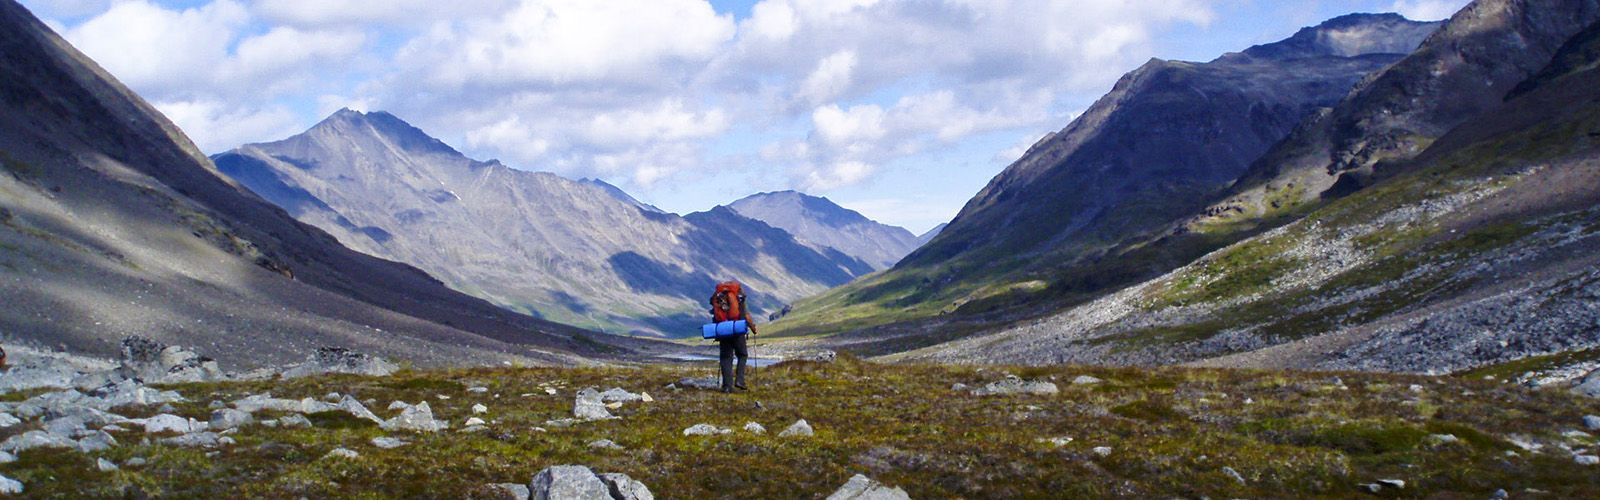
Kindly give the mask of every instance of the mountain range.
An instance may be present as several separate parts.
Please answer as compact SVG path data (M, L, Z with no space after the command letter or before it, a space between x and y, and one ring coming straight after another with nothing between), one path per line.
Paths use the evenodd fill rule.
M1085 166L1047 148L1063 134L1045 140L972 201L947 232L885 274L798 304L788 331L805 331L826 323L809 318L812 307L881 309L885 284L910 277L924 284L908 307L927 301L946 308L944 317L880 315L883 325L838 335L829 342L899 359L953 362L1159 364L1404 371L1442 373L1513 362L1524 380L1534 381L1600 362L1600 257L1600 60L1600 3L1562 0L1477 0L1430 34L1361 25L1400 26L1392 16L1359 16L1337 19L1282 42L1225 56L1209 64L1279 56L1294 47L1317 47L1306 41L1364 38L1316 34L1327 29L1407 38L1407 44L1361 43L1360 47L1402 47L1418 40L1417 49L1363 77L1328 107L1313 109L1232 173L1237 177L1216 189L1182 198L1192 204L1140 220L1148 230L1103 238L1088 232L1103 210L1028 194L1030 187L1055 175L1084 172ZM1013 273L1038 280L1032 289L1000 295L985 308L951 303L938 290L973 286L958 264L986 247L960 235L963 219L990 221L999 241L1027 243L1031 233L1056 233L1040 254L1091 245L1107 245L1042 272ZM1066 207L1049 229L1005 224L1026 214L988 212L1008 202ZM1133 109L1141 99L1112 91L1119 109ZM1063 133L1100 119L1091 111ZM1158 162L1142 170L1168 171Z
M337 112L304 133L281 141L243 146L212 158L221 171L302 221L324 229L355 250L417 266L458 289L510 309L559 322L615 333L667 336L691 336L704 318L704 299L717 281L736 278L747 286L754 312L763 315L888 265L910 251L916 238L904 230L881 225L823 199L792 193L759 195L708 211L679 216L640 202L620 189L598 180L571 180L555 174L514 169L495 161L475 161L389 113L346 110Z
M0 123L0 323L2 340L115 358L118 340L132 333L170 344L194 346L229 366L250 367L298 361L319 346L340 346L409 360L423 366L517 362L574 364L637 356L652 343L613 338L518 314L453 290L418 269L351 251L325 232L301 223L224 175L171 122L13 0L3 0L0 9Z

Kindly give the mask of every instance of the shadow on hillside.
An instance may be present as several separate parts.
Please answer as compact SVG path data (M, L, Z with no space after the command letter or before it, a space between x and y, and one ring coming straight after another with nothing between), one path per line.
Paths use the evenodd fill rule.
M684 272L675 267L658 262L637 252L627 251L612 255L607 260L614 270L627 284L633 291L693 299L698 300L700 293L711 290L715 287L716 282L713 278L691 272Z

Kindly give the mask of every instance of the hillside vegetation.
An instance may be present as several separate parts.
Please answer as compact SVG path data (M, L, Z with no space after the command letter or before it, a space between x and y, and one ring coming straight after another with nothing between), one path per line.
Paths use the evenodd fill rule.
M1106 497L1337 498L1355 496L1380 480L1401 480L1404 487L1374 486L1385 497L1486 498L1500 488L1518 495L1541 490L1556 498L1590 497L1600 491L1600 476L1573 456L1593 453L1596 438L1582 431L1584 415L1600 412L1600 403L1556 390L1534 390L1493 380L1343 373L1299 373L1203 369L1031 368L981 368L875 364L851 359L830 363L790 362L754 373L752 391L733 395L663 387L685 376L709 373L710 366L581 369L517 368L398 373L388 377L333 376L285 381L170 385L190 400L169 410L205 421L215 401L228 402L267 392L281 398L322 398L328 391L355 396L385 419L390 401L428 402L451 429L429 434L384 431L368 421L333 412L309 415L313 428L287 429L248 425L230 436L236 443L212 449L151 444L136 430L115 433L122 446L94 453L39 449L23 451L18 462L0 465L0 474L23 482L30 496L83 498L131 496L285 498L484 497L493 483L525 483L548 465L577 464L638 478L659 498L801 498L826 496L857 472L905 490L914 498ZM648 392L654 402L630 402L613 411L619 418L557 427L545 422L572 416L574 391L587 386ZM981 387L1008 377L1055 382L1059 393L977 396L953 384ZM816 430L812 437L778 437L778 432L802 417ZM701 422L734 430L721 436L684 436L683 430ZM410 444L386 451L370 443L377 436L396 436ZM489 422L481 432L461 432L462 422L475 415ZM134 418L153 415L154 408L126 406L115 411ZM590 448L588 442L612 439L622 450ZM325 456L340 446L358 453L354 459ZM98 472L100 457L120 466L120 471ZM739 430L748 422L761 423L766 435ZM36 423L0 430L0 436L19 434ZM478 403L489 409L478 416L469 409ZM4 395L9 402L35 395Z

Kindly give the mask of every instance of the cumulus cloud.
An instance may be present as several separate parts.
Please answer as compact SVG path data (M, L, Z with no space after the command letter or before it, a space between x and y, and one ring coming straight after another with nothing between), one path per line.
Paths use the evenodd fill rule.
M220 152L251 142L260 142L269 138L285 138L301 131L298 117L287 108L276 106L262 108L245 105L233 105L213 100L195 100L191 101L154 101L154 106L179 127L205 152Z
M489 15L503 11L514 0L384 0L380 1L362 0L258 0L251 8L267 21L303 27L343 26L372 23L431 23L439 19L449 19Z
M197 8L170 10L140 0L117 2L108 10L67 31L65 38L125 83L144 93L160 96L192 90L197 82L211 83L214 71L228 58L228 48L236 37L236 33L248 20L248 13L242 5L228 0L221 0Z
M1396 0L1389 9L1413 20L1431 21L1446 19L1450 17L1471 1L1469 0Z

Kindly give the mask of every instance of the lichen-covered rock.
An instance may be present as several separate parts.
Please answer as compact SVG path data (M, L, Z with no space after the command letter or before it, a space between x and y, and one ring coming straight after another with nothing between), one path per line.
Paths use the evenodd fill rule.
M909 500L909 495L902 489L885 485L860 474L856 474L837 490L828 496L826 500Z
M591 388L586 388L578 393L575 400L574 415L577 419L588 420L604 420L616 418L611 414L606 406L600 393Z
M150 417L144 420L143 426L146 433L159 433L166 432L189 433L194 431L193 425L189 419L169 414L162 414Z
M488 486L495 498L501 500L530 500L531 492L528 486L524 484L508 483L499 483Z
M765 427L758 423L754 422L747 422L743 428L745 431L750 432L756 434L765 434L766 430Z
M382 423L380 427L389 431L400 430L422 432L436 432L448 427L447 423L435 419L428 403L424 401L416 405L404 409L400 415Z
M24 485L18 481L9 478L2 475L0 475L0 494L13 495L21 495L24 491Z
M77 442L67 437L36 430L26 432L20 435L13 436L0 443L0 451L15 453L37 448L49 448L72 449L77 447Z
M369 410L359 401L349 395L344 395L335 408L346 412L356 417L368 420L381 425L385 421L373 413Z
M22 421L16 417L8 413L0 412L0 428L8 428L20 424Z
M806 420L800 419L780 433L778 437L810 437L814 435L814 431Z
M1003 380L991 383L981 388L974 390L972 394L980 396L1025 394L1042 395L1053 395L1058 393L1059 389L1054 383L1045 381L1025 381L1015 377L1009 377Z
M530 482L529 486L531 498L535 500L612 500L608 487L601 479L587 467L575 465L559 465L547 468L536 474Z
M683 435L688 436L696 436L728 434L731 433L731 430L710 425L711 424L697 424L683 430Z
M89 433L78 441L77 447L80 452L91 453L106 450L115 447L118 443L108 432L97 430Z
M254 422L254 418L250 413L240 410L223 408L212 412L209 419L209 429L222 430L232 429L248 425Z
M654 500L653 494L644 484L624 474L618 473L606 473L598 475L608 488L608 492L613 500Z

